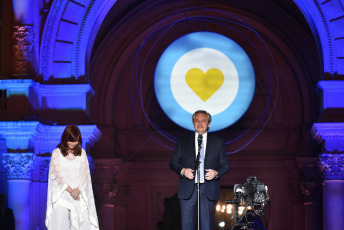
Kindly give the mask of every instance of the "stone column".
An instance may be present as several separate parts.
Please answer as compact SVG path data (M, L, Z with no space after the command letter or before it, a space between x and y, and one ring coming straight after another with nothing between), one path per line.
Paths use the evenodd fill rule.
M2 153L2 161L4 166L7 171L8 179L8 192L9 196L8 201L8 207L13 209L15 219L16 229L19 230L30 230L30 193L31 173L34 163L34 153Z
M344 229L344 218L343 220L344 212L344 159L344 123L332 123L328 122L326 123L315 123L313 127L313 136L323 143L324 143L324 153L319 155L319 159L323 180L323 230L339 230ZM340 93L344 93L344 91L339 90Z
M323 186L324 224L324 229L329 230L344 229L344 195L344 154L321 154L319 157L320 162L324 180Z

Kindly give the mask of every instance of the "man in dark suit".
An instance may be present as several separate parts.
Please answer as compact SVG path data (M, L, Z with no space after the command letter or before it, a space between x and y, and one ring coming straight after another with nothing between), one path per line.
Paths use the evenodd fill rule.
M180 201L182 217L182 230L194 230L196 221L197 211L197 182L195 165L195 161L198 153L200 154L200 171L199 175L200 183L200 224L202 230L210 230L214 229L215 223L214 224L215 207L217 202L220 198L220 179L230 168L224 145L223 140L215 136L208 133L211 122L211 115L203 110L198 110L193 115L192 119L195 132L191 135L185 137L179 140L174 153L170 161L170 168L179 175L179 184L178 197ZM198 151L200 139L201 141L200 151Z

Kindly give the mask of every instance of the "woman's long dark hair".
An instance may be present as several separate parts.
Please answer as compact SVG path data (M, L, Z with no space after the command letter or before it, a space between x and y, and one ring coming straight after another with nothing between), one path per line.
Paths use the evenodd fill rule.
M68 155L69 152L71 152L76 156L81 156L82 143L82 139L81 134L79 128L75 125L68 125L65 129L62 135L61 140L61 141L57 146L61 151L64 157ZM72 149L70 149L67 143L68 142L78 142L78 144Z

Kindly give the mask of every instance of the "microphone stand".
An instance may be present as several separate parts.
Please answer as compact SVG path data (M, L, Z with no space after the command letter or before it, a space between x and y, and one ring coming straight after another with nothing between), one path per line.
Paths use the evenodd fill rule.
M200 166L200 153L202 142L202 138L203 138L202 134L199 134L198 139L198 151L197 156L195 162L195 166L197 178L197 229L200 230Z

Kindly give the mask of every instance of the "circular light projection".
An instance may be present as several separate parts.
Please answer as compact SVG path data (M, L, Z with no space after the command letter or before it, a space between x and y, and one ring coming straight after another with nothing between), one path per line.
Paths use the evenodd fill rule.
M244 50L235 42L229 38L220 34L212 32L195 32L182 36L168 46L159 59L155 72L154 81L154 87L159 104L168 117L174 122L182 127L190 130L194 130L191 120L192 114L197 110L202 109L207 111L213 116L213 120L210 131L215 131L223 129L233 124L246 112L253 98L255 87L255 80L254 69L248 56Z

